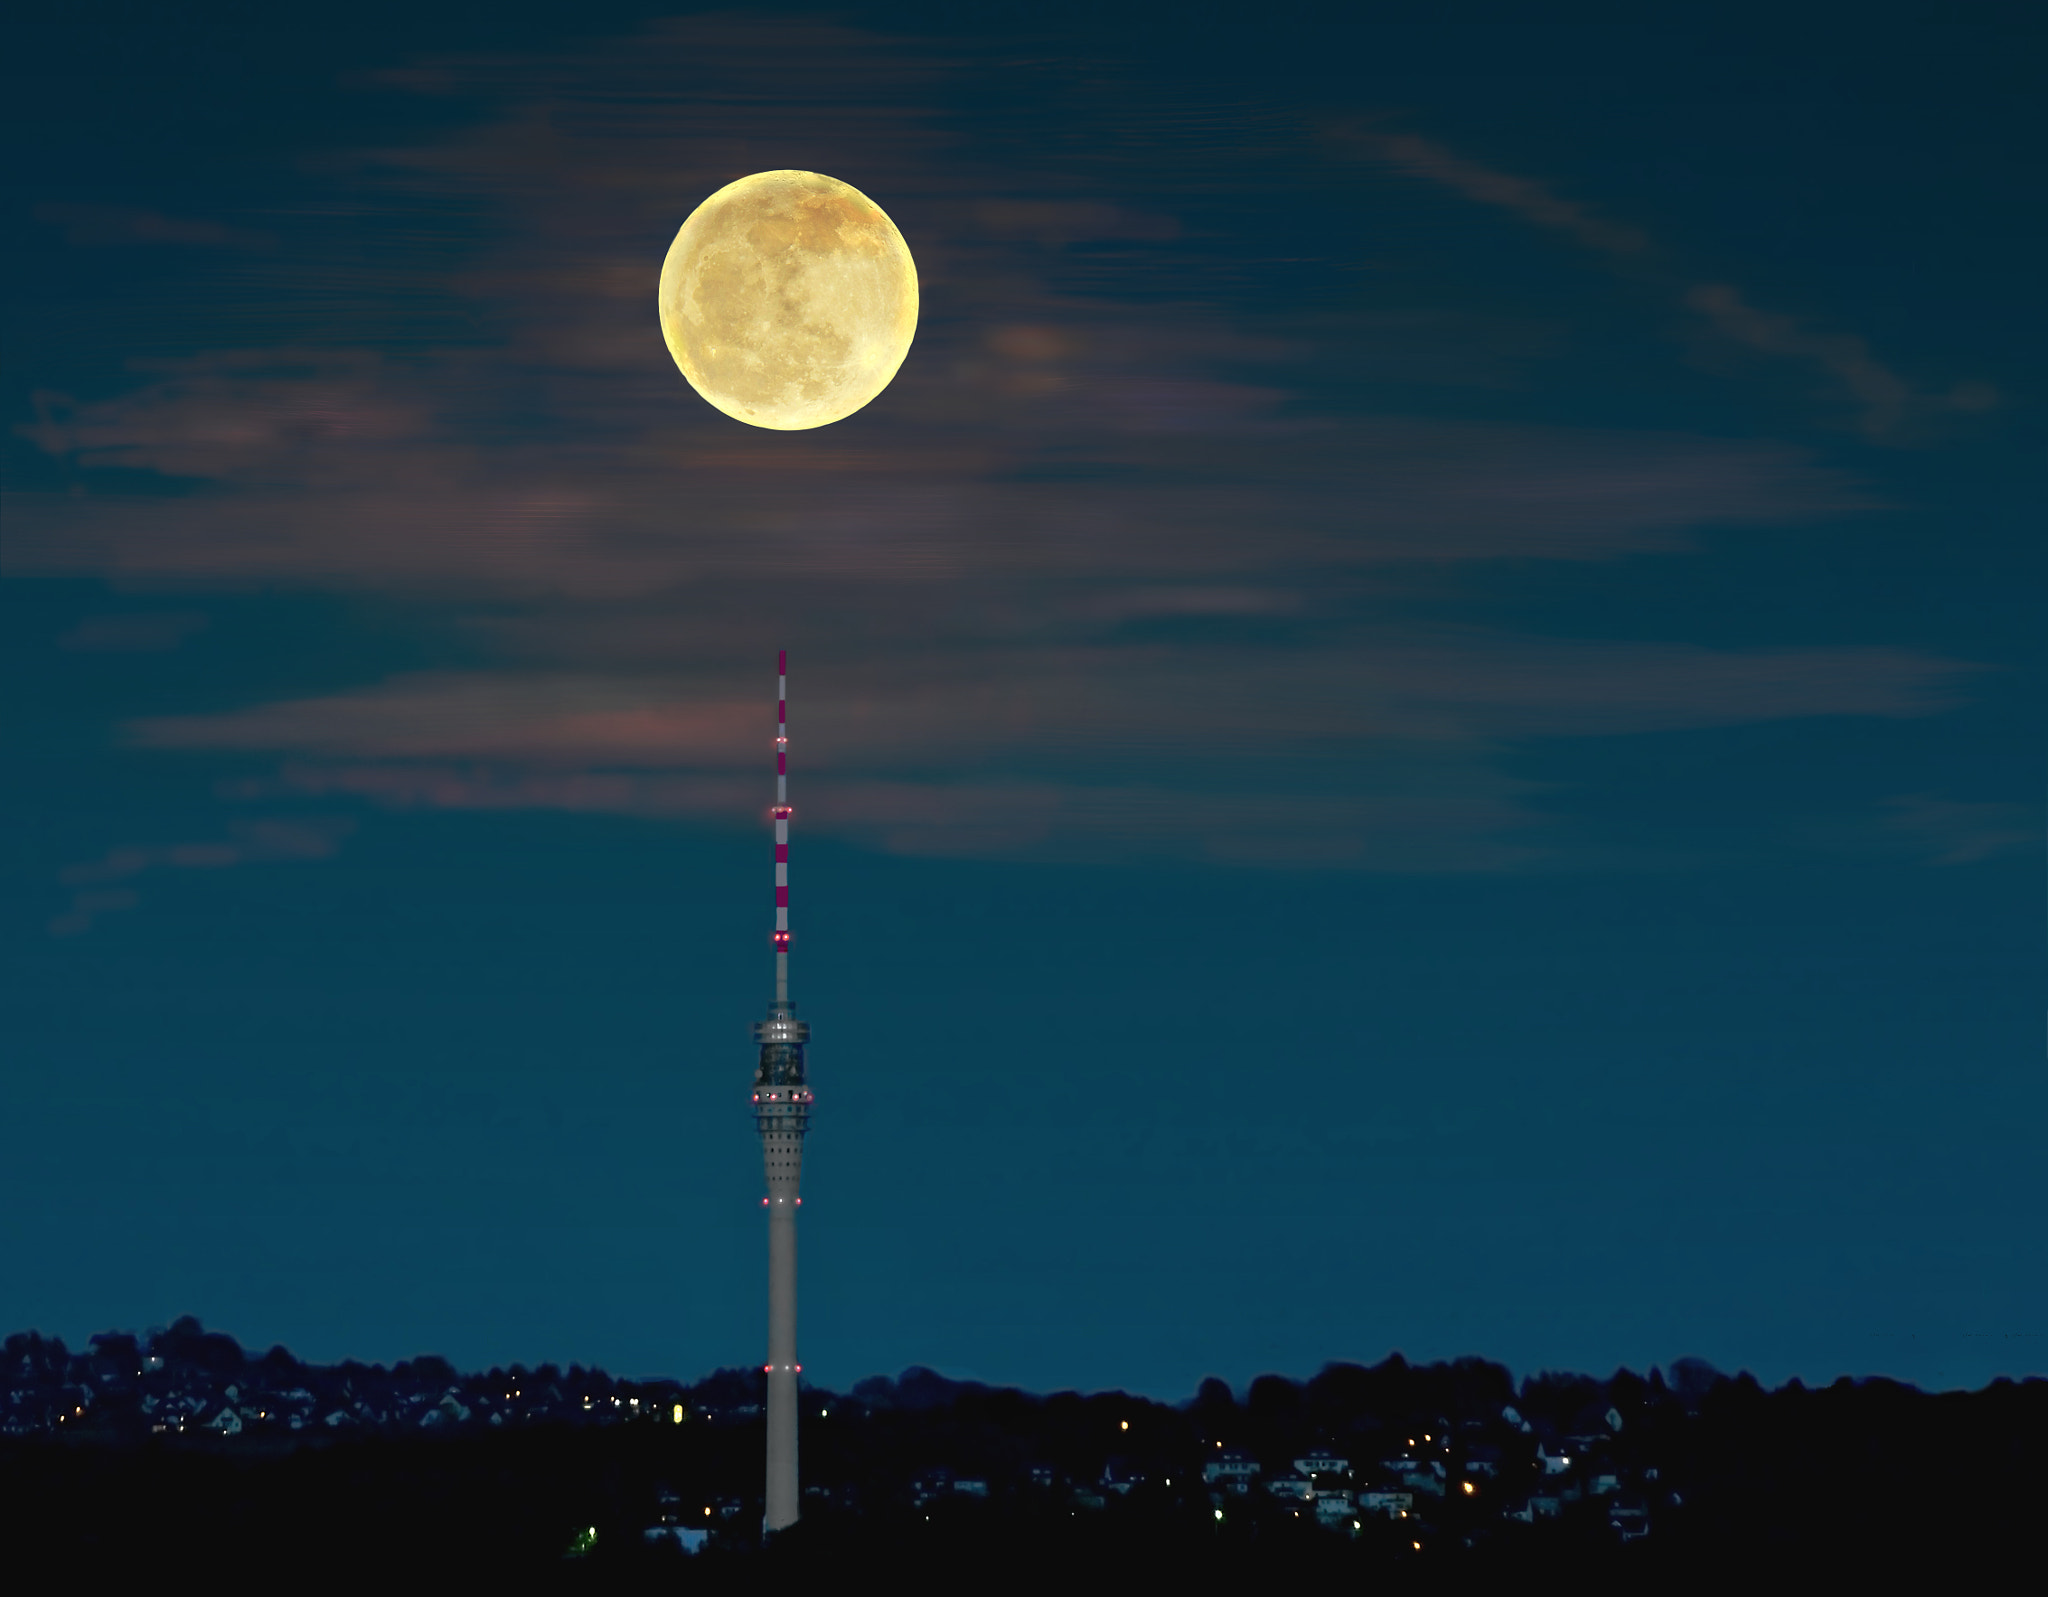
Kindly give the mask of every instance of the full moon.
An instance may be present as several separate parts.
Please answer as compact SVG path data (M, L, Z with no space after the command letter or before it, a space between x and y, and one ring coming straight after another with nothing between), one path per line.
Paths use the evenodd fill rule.
M706 198L685 221L667 252L658 287L660 322L668 349L685 378L708 403L742 423L777 430L804 430L833 423L864 407L889 384L905 358L915 331L920 299L911 253L891 219L862 192L832 177L801 170L776 170L741 178Z

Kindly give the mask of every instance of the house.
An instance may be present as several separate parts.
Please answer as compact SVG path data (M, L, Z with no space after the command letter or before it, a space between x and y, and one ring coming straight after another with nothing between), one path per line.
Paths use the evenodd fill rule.
M1315 1512L1318 1523L1326 1528L1349 1530L1355 1526L1357 1511L1348 1492L1333 1492L1326 1494L1319 1492L1315 1500Z
M1248 1491L1251 1483L1261 1474L1261 1465L1237 1452L1226 1452L1204 1463L1204 1480L1208 1484L1241 1493Z
M1403 1485L1410 1490L1441 1496L1445 1494L1446 1468L1441 1460L1425 1460L1410 1458L1398 1458L1387 1462L1388 1471L1399 1476Z
M706 1529L676 1525L659 1525L645 1529L643 1535L646 1542L652 1544L671 1542L686 1554L696 1554L707 1544L709 1533Z
M1413 1509L1413 1494L1402 1490L1381 1488L1364 1491L1357 1494L1356 1507L1362 1514L1367 1512L1384 1514L1388 1518L1403 1517Z
M1277 1498L1302 1502L1312 1501L1317 1496L1311 1479L1300 1476L1279 1476L1265 1482L1267 1491Z
M1344 1476L1350 1472L1350 1461L1331 1452L1319 1451L1293 1461L1293 1467L1299 1475L1312 1478L1319 1475L1334 1476Z
M956 1495L970 1496L982 1498L987 1498L989 1494L988 1484L986 1480L975 1478L956 1478L952 1483L952 1489Z
M1640 1504L1616 1502L1609 1512L1609 1528L1625 1542L1646 1537L1649 1531L1648 1511Z
M423 1427L458 1424L469 1419L471 1411L452 1392L442 1398L438 1403L421 1414L418 1424Z

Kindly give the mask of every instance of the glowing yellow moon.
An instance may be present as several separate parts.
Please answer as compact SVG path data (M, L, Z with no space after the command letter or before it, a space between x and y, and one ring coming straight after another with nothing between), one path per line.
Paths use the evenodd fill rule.
M777 430L803 430L839 421L874 400L899 370L915 333L919 302L916 270L907 246L890 218L859 190L828 175L780 169L744 177L709 196L686 220L668 250L657 297L664 340L682 374L709 404L744 423Z

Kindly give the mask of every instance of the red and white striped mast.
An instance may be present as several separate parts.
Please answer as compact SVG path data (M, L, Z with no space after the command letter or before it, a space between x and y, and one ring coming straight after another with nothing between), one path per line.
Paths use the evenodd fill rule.
M789 823L793 813L788 803L787 786L787 680L786 651L778 651L776 766L776 802L771 812L775 837L775 930L773 940L776 958L776 1003L788 1002L788 953L790 941L789 921L788 854Z
M769 1349L767 1366L767 1436L764 1529L782 1530L797 1520L800 1504L797 1455L798 1373L796 1346L796 1212L799 1208L802 1155L813 1099L806 1079L805 1056L809 1027L798 1020L788 990L789 926L788 839L792 814L787 791L787 672L785 651L778 654L775 806L771 809L775 842L775 993L767 1019L753 1026L759 1057L753 1092L753 1108L762 1145L768 1194L763 1201L769 1212Z

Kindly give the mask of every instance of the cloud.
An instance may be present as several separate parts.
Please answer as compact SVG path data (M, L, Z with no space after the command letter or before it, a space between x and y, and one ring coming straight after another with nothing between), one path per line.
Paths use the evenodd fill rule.
M206 615L190 612L103 613L84 618L58 639L58 646L66 651L88 653L146 653L174 651L209 624Z
M1179 238L1184 230L1178 219L1169 215L1138 211L1099 201L1035 201L991 200L976 203L973 214L983 229L996 238L1026 240L1048 248L1083 241L1120 240L1170 241Z
M1929 864L1946 867L1973 864L2005 855L2038 851L2043 843L2042 816L2038 806L2001 802L1959 801L1925 793L1889 798L1879 827L1883 833L1917 852Z
M492 671L428 674L395 680L371 691L273 703L219 715L154 718L132 727L132 740L141 747L264 750L361 758L509 758L531 763L651 763L667 765L758 746L762 713L758 694L750 701L711 701L678 686L665 698L660 687L636 680Z
M1606 220L1581 204L1563 199L1539 182L1492 169L1458 156L1443 145L1412 134L1382 134L1353 129L1340 135L1368 150L1388 164L1451 189L1476 202L1506 210L1535 225L1563 233L1585 247L1624 258L1642 255L1652 248L1648 236L1636 228Z
M1861 407L1864 431L1876 436L1895 435L1921 412L1943 409L1967 413L1994 408L1999 401L1996 391L1981 382L1961 382L1944 395L1917 393L1909 382L1873 358L1864 339L1848 334L1817 334L1803 327L1793 318L1765 313L1751 306L1736 289L1724 284L1701 283L1687 290L1684 302L1730 340L1760 352L1803 360L1828 375Z
M65 910L50 920L47 929L51 936L61 938L80 936L91 930L98 920L106 915L133 908L139 901L139 894L127 889L89 890L76 892Z
M1591 644L1405 621L1399 594L1484 562L1597 561L1685 550L1704 528L1771 536L1872 504L1870 491L1787 446L1680 432L1389 413L1359 373L1392 344L1400 389L1499 393L1497 324L1442 317L1357 323L1236 290L1244 247L1202 221L1231 158L1263 192L1301 153L1301 133L1218 109L1210 163L1144 163L1143 97L1070 85L1062 136L1025 156L971 114L1015 66L828 26L687 19L555 57L447 58L386 76L387 84L452 102L420 142L335 153L321 202L353 232L435 219L437 243L337 308L317 238L248 269L249 294L277 312L319 305L334 342L206 350L137 368L126 390L86 402L45 394L23 437L72 469L66 494L11 494L2 559L11 573L96 573L124 586L363 595L441 628L455 666L131 724L136 747L270 754L282 774L245 795L345 796L391 806L584 810L738 823L757 814L765 656L787 642L797 663L800 761L822 776L806 822L905 852L1167 853L1284 864L1297 837L1318 831L1327 857L1374 868L1511 868L1543 856L1541 804L1506 768L1522 740L1731 725L1792 715L1920 715L1941 708L1969 677L1966 664L1887 649L1715 651L1671 643ZM822 433L762 434L709 411L672 369L651 310L662 249L697 200L745 171L817 163L820 151L896 218L918 259L926 319L898 380L860 415ZM1386 162L1642 271L1657 253L1641 235L1538 185L1405 136L1377 146ZM142 869L193 868L240 839L148 853ZM70 647L132 647L112 623L82 626Z
M1916 716L1941 710L1974 666L1886 648L1720 651L1679 644L1584 643L1455 629L1376 638L1329 650L1188 651L1107 646L964 651L950 674L907 673L893 662L847 662L808 687L795 712L809 762L835 769L939 755L952 767L1087 747L1203 761L1225 754L1261 762L1310 737L1367 743L1376 738L1459 743L1530 736L1612 735L1826 715ZM206 715L149 718L131 724L130 738L144 748L256 751L349 759L509 760L524 765L755 770L762 758L763 699L725 673L620 676L488 670L407 675L365 690Z
M87 467L108 467L253 487L272 482L312 489L389 465L392 453L420 440L429 425L418 394L372 353L281 349L225 352L167 364L168 376L114 399L79 408L61 395L38 394L36 422L18 430L39 448Z
M1785 448L1674 435L1370 418L1267 431L1258 420L1274 396L1242 385L1094 377L1043 416L991 417L987 429L960 419L976 409L1009 409L1008 396L964 391L949 420L896 433L866 452L834 439L765 446L753 439L653 440L636 424L599 447L548 442L487 461L458 439L490 418L458 416L468 385L446 372L423 374L405 401L359 401L387 427L293 424L309 381L270 397L260 376L208 382L200 395L180 381L37 428L38 440L71 443L83 459L218 481L219 493L165 497L19 496L5 561L16 572L84 569L235 584L276 582L474 598L504 594L623 600L717 580L853 580L872 593L892 583L1012 583L1022 577L1204 583L1268 573L1505 558L1583 559L1682 546L1693 527L1815 519L1866 504L1869 496Z
M36 220L61 230L67 243L75 247L153 245L176 245L235 250L266 250L276 248L277 239L267 233L190 218L171 217L153 210L73 203L47 203L35 207Z
M1538 819L1519 802L1524 787L1482 769L1445 767L1370 789L1326 792L1312 800L1258 789L1210 790L1188 786L983 779L903 781L841 775L817 784L797 807L806 836L835 835L904 856L1124 862L1142 858L1201 859L1224 864L1411 872L1496 871L1543 861L1547 851L1511 835ZM640 772L539 772L445 765L290 765L260 792L359 797L387 808L473 811L548 810L733 824L764 819L763 787L757 772L720 778Z
M1624 735L1818 715L1915 716L1940 710L1969 667L1884 648L1720 652L1678 645L1590 644L1469 632L1376 639L1318 653L1264 650L1227 655L1096 647L965 654L949 676L910 675L883 661L798 677L793 734L808 831L841 834L897 852L1127 857L1136 852L1283 864L1305 837L1327 863L1389 869L1501 868L1542 858L1528 786L1491 770L1486 753L1530 737ZM351 795L403 809L554 809L742 823L759 818L767 727L759 688L721 675L516 675L484 671L403 676L366 691L135 723L130 735L144 747L276 753L290 775L251 794Z
M1722 283L1687 281L1682 271L1659 255L1647 233L1603 218L1584 205L1563 199L1541 183L1475 163L1426 138L1346 126L1330 129L1333 139L1395 169L1449 189L1474 202L1507 212L1537 227L1557 233L1662 286L1719 337L1752 350L1801 362L1824 374L1858 408L1860 430L1874 439L1901 439L1913 425L1941 413L1972 413L1996 408L2001 398L1990 384L1962 381L1945 392L1923 391L1875 358L1865 339L1853 334L1816 332L1789 316L1755 309L1738 288Z
M235 823L228 839L158 845L127 845L111 848L98 859L75 864L58 873L61 883L74 889L70 904L47 924L50 935L61 938L83 935L107 914L134 908L141 899L135 888L109 885L128 882L149 872L167 870L217 870L251 863L312 861L332 857L357 824L351 817L254 818Z

